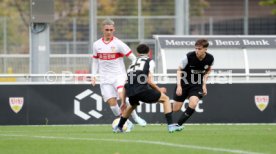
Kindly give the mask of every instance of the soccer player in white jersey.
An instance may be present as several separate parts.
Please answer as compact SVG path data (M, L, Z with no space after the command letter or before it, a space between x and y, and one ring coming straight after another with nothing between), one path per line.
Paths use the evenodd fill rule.
M102 28L103 36L102 38L94 42L93 47L93 54L92 73L92 77L91 81L93 86L95 85L96 79L95 75L99 72L100 78L100 87L101 91L104 101L108 103L112 111L115 116L120 116L120 108L116 100L122 98L123 87L125 83L127 78L126 71L123 59L124 56L128 57L132 61L136 61L136 56L132 52L130 48L123 42L119 39L114 36L115 29L114 22L110 19L105 19L102 24ZM135 122L142 126L146 126L146 121L137 115L136 111L133 111L131 115Z

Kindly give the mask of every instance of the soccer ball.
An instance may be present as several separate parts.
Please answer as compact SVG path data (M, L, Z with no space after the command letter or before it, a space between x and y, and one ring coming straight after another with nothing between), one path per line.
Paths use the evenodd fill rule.
M112 125L112 129L113 129L119 124L120 118L117 118L113 120ZM125 132L127 129L127 121L123 126L123 131Z

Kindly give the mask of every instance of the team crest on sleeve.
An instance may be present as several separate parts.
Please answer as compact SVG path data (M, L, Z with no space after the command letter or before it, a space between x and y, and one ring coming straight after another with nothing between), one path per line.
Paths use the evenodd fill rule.
M24 98L22 97L10 97L9 99L9 103L11 108L13 111L13 112L17 113L22 109L24 102Z
M260 111L264 111L267 107L269 102L269 96L267 95L255 95L255 103L257 107Z
M204 69L208 69L209 65L205 65L204 68Z

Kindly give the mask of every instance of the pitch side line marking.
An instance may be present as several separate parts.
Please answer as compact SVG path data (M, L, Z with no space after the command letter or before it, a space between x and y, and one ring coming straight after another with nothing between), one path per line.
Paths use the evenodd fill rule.
M275 126L276 124L276 123L188 123L184 125L197 126L213 126L211 125L218 126L251 126ZM71 126L69 127L90 126L96 127L99 126L110 126L110 124L65 124L61 125L62 124L58 125L6 125L5 128L6 126L11 127L56 127L56 126L60 127L64 127ZM163 125L166 123L161 123L159 124L149 124L147 125L154 126L158 126Z
M172 147L185 148L193 149L198 150L203 150L221 152L233 153L244 154L264 154L262 153L252 152L248 151L238 150L237 149L235 150L219 148L206 147L202 146L189 145L181 144L177 144L165 142L154 141L136 140L118 139L106 139L88 138L82 138L66 137L48 136L36 136L18 135L0 134L0 136L13 137L25 137L30 138L49 139L54 139L69 140L73 140L92 141L100 141L117 142L138 143L147 144L160 145Z

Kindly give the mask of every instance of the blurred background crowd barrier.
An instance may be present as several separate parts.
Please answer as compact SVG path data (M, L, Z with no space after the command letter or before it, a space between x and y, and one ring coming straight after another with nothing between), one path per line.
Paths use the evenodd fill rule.
M83 72L90 73L90 47L92 42L101 37L100 25L102 20L108 17L114 20L116 24L116 36L124 41L135 51L136 46L140 43L145 43L149 44L154 54L158 53L153 36L154 35L248 35L276 35L276 16L273 12L273 6L262 5L266 0L234 0L230 1L212 0L110 0L54 0L55 12L55 21L49 25L50 29L50 51L49 70L59 74L63 71L69 71L75 73ZM30 6L31 1L18 1L2 0L0 4L0 74L26 74L31 73L30 68L30 18ZM95 31L91 37L91 23ZM11 77L9 81L15 81ZM91 20L96 20L92 24ZM157 56L153 55L154 59Z

